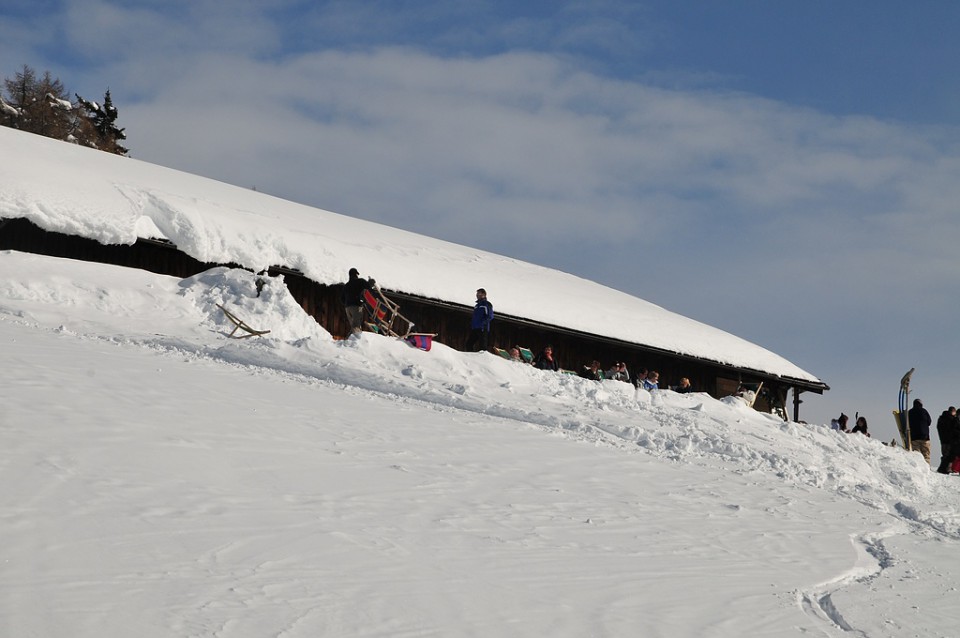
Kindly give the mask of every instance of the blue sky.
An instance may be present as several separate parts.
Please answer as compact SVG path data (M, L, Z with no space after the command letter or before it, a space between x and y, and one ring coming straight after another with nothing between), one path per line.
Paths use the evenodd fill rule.
M823 398L805 395L804 417L823 422L841 411L866 414L880 435L891 436L896 384L905 369L915 366L914 388L935 415L960 399L953 383L960 161L960 80L956 74L960 4L943 2L660 2L371 2L12 0L0 6L0 74L9 78L24 64L54 73L73 91L97 100L109 86L134 157L336 211L555 267L612 286L766 346L822 378L834 389Z

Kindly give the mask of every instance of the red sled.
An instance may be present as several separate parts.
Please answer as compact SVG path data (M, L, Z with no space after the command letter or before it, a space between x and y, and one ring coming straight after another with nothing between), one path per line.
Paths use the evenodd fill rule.
M951 473L960 473L960 457L956 457L952 462L950 468Z
M411 334L406 337L406 341L412 346L425 351L429 352L432 346L432 340L435 335L431 334Z

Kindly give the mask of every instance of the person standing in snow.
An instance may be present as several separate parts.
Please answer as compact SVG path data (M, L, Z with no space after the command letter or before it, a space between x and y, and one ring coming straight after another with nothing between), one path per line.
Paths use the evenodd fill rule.
M473 312L471 322L471 333L466 345L466 351L484 351L488 349L490 330L490 326L494 315L493 306L487 299L487 294L485 289L481 288L476 291L476 303Z
M930 439L930 427L932 420L929 414L923 405L920 399L915 399L912 407L908 412L911 446L913 450L921 453L928 464L930 461L931 448Z
M358 270L352 267L349 271L349 278L348 283L344 284L341 296L348 322L351 334L357 334L362 331L363 313L363 292L376 284L373 279L367 280L360 278Z
M941 447L941 460L937 472L943 474L949 474L953 460L958 454L958 443L960 443L960 418L957 413L957 407L951 406L938 417L937 429Z

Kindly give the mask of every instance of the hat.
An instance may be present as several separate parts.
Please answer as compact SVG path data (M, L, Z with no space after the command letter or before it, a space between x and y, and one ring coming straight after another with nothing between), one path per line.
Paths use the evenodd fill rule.
M359 273L357 269L356 268L352 268L349 270L349 274L352 278L352 276L359 276Z

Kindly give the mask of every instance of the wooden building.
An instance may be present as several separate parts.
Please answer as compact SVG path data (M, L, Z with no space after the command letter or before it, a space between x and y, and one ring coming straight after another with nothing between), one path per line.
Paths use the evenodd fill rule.
M491 345L503 348L518 345L538 351L548 344L553 346L561 365L568 370L576 370L595 358L606 368L618 361L625 362L632 374L643 368L660 372L661 386L674 385L683 377L689 378L695 390L707 392L716 398L731 394L742 384L764 384L755 407L798 420L802 392L823 393L829 387L820 381L787 377L748 367L736 366L599 334L580 331L567 327L498 312L494 323ZM0 218L0 250L14 250L144 269L156 273L185 278L217 266L245 267L235 263L215 263L200 261L182 251L172 242L165 239L139 238L132 244L106 245L89 238L45 230L25 218ZM462 349L468 337L472 306L393 290L384 291L402 306L404 315L416 324L417 330L437 334L437 340L455 349ZM344 337L348 332L340 298L341 285L316 283L297 269L276 263L267 269L271 276L282 275L292 295L304 309L335 337ZM792 407L789 403L790 389L793 393Z

